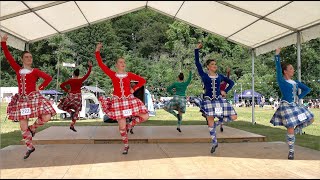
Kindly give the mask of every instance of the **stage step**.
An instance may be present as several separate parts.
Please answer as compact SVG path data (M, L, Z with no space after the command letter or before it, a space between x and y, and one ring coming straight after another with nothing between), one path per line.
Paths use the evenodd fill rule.
M115 144L122 143L121 137L117 126L75 126L77 132L73 132L66 126L52 126L36 134L33 140L34 144ZM201 143L212 142L206 125L187 125L181 127L182 132L181 133L177 131L175 126L136 126L133 130L134 134L128 133L129 143ZM266 137L261 135L256 134L233 128L224 126L224 130L222 133L218 127L217 132L218 142L262 142L266 141Z

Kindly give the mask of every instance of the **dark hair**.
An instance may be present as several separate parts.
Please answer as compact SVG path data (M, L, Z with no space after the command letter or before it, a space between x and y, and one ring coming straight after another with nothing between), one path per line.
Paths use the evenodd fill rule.
M28 53L32 54L28 51L23 51L21 55L21 58L23 58L23 56L27 53Z
M281 62L282 73L284 76L284 71L288 69L286 68L290 65L292 65L286 62Z
M184 74L182 72L178 75L179 79L180 80L184 80Z
M80 71L81 70L77 69L76 70L75 69L73 73L75 76L79 76Z
M205 64L207 66L213 61L217 62L216 61L215 59L208 59Z

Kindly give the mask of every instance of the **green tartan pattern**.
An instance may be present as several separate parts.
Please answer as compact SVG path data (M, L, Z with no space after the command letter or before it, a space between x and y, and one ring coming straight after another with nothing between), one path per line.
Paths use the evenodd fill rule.
M179 96L175 95L170 101L165 104L164 110L168 111L173 110L179 111L178 110L179 107L181 109L179 110L183 113L187 112L186 111L186 97L184 96Z

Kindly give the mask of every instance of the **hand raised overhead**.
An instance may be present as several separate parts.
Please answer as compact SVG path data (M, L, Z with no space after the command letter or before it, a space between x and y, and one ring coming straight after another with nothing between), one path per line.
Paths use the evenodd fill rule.
M277 48L276 51L276 55L279 55L281 51L281 48Z
M199 42L197 46L197 49L201 49L203 47L201 42Z
M88 64L90 66L92 66L92 63L89 59Z
M99 41L96 47L96 51L100 51L102 47L102 43L100 42Z
M1 42L6 42L8 38L7 34L6 34L2 36L1 37Z

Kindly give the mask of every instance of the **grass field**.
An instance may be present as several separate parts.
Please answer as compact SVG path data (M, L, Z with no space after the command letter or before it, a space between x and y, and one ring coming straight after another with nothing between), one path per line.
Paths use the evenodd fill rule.
M252 124L251 112L251 108L241 107L242 108L234 108L238 114L238 120L227 124L227 126L266 136L268 141L285 141L286 128L282 127L274 127L269 122L272 116L275 111L269 107L262 108L256 107L255 110L255 120L256 124ZM1 126L1 148L11 145L19 144L21 138L21 132L19 127L19 123L6 119L6 110L7 104L2 103L0 108ZM320 151L320 109L311 109L315 116L315 122L310 126L304 129L305 134L296 136L296 144L302 146ZM156 116L150 118L147 122L140 124L143 126L150 126L154 125L158 126L165 125L171 125L175 126L177 122L175 117L161 109L156 111ZM183 116L183 120L182 125L206 125L206 121L201 115L198 107L188 107L186 112ZM105 123L100 119L90 119L86 120L78 120L76 126L117 126L117 123ZM38 129L38 132L51 126L69 126L71 120L60 120L58 115L46 124ZM33 123L34 119L29 123Z

